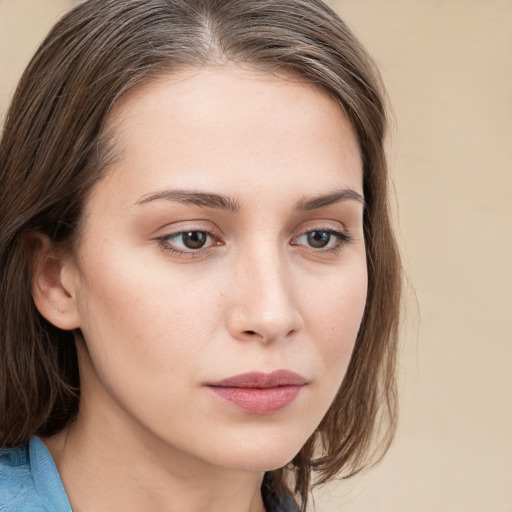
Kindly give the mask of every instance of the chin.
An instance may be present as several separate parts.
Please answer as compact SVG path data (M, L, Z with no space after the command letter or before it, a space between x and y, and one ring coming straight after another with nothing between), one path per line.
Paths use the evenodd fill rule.
M229 457L229 460L219 461L221 466L238 471L263 472L276 470L285 466L292 460L298 451L292 454L261 453L261 451L253 451L255 452L250 451L246 451L238 457Z
M237 470L262 472L275 470L285 466L293 459L300 450L307 439L302 436L295 436L282 432L278 435L265 435L260 432L255 432L253 436L244 436L246 439L235 439L231 438L227 445L221 448L218 444L220 450L213 456L216 460L216 465L227 467Z

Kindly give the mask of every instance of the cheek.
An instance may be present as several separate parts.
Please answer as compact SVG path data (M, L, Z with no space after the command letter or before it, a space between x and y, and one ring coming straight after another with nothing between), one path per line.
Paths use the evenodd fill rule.
M154 267L138 263L133 259L127 267L111 262L103 262L102 266L96 265L97 271L88 270L89 280L83 284L79 300L80 315L83 320L82 329L95 369L107 379L124 380L126 371L143 379L147 376L152 380L161 375L179 375L196 360L210 334L209 330L214 325L215 307L211 300L199 299L199 295L205 295L204 285L199 290L191 285L186 275L166 275L160 267L160 272L155 272Z
M361 323L366 303L367 293L367 278L366 267L362 265L351 272L336 279L330 280L323 288L315 293L307 293L307 302L302 309L307 312L306 324L311 338L315 343L324 367L335 381L341 382L351 357L355 342Z
M81 360L81 370L84 369L82 384L90 390L88 397L105 397L108 403L129 412L153 430L167 432L170 425L175 428L175 419L172 411L181 410L185 418L189 412L187 408L191 385L201 369L199 363L211 334L207 329L214 323L209 320L212 313L209 303L199 303L194 295L170 289L162 275L156 280L141 268L132 268L131 275L111 267L109 272L95 273L84 290L81 307L84 313L85 323L82 330L86 341L87 353L86 358ZM198 321L206 317L208 321Z

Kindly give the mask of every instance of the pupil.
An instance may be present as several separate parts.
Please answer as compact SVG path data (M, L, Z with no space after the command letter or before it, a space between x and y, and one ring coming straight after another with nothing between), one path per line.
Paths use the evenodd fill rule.
M312 247L316 248L320 248L324 247L329 243L331 234L324 231L314 231L308 234L308 242Z
M198 231L183 233L183 242L186 247L190 249L197 249L201 248L205 245L207 238L206 233Z

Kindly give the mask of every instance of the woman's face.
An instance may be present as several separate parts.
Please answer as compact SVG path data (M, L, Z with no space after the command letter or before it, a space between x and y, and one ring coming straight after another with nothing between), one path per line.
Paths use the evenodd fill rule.
M131 92L120 101L109 118L107 129L115 133L117 158L105 177L94 188L86 205L82 237L74 259L65 264L63 277L73 298L85 344L78 343L83 390L80 417L124 440L146 443L161 452L221 467L261 471L279 467L291 460L321 421L339 388L347 368L365 306L367 277L363 232L362 165L356 136L339 105L320 89L285 78L226 65L171 75Z

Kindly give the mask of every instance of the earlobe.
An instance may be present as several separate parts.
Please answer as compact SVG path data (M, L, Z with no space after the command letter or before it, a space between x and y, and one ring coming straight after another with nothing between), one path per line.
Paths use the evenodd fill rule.
M69 275L72 271L69 257L58 254L53 250L51 242L47 236L40 234L32 234L30 242L32 261L32 291L33 299L38 310L43 317L58 328L65 330L71 330L80 328L80 320L76 300L76 287Z

